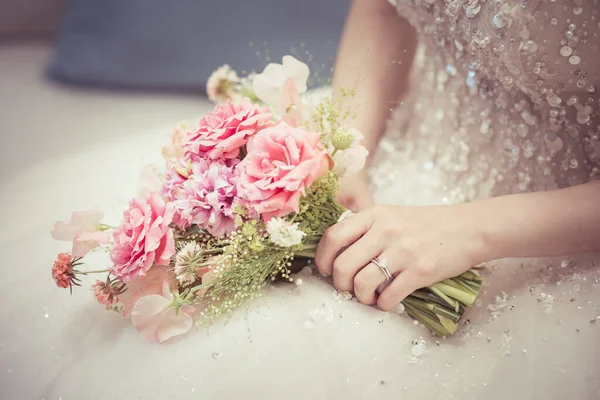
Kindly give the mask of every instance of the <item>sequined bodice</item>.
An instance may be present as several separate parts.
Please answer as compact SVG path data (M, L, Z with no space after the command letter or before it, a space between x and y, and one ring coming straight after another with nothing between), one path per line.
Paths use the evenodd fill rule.
M423 173L437 174L443 183L444 202L459 202L495 195L570 186L600 178L600 6L599 0L398 0L397 9L419 32L420 47L414 63L411 92L395 112L373 171L374 184L381 187L398 178L390 170L407 163L416 163Z

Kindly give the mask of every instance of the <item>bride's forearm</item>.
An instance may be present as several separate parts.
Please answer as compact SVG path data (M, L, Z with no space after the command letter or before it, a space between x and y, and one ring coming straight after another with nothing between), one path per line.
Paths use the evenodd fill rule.
M385 0L354 0L345 27L337 57L333 83L334 88L355 89L355 97L344 99L344 106L349 107L357 117L346 123L360 130L365 136L364 144L372 154L383 132L390 112L395 106L407 87L407 80L416 46L416 36L412 27L405 21L399 18L395 9Z
M600 251L600 181L597 181L564 189L499 197L471 204L475 215L480 219L479 225L484 239L487 260L514 257L545 257L587 252Z

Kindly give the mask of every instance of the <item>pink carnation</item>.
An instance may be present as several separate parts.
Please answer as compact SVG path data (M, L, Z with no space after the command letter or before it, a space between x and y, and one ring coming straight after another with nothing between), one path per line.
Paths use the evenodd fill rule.
M99 303L104 305L110 307L116 304L119 300L117 296L118 294L118 287L111 285L109 281L108 283L97 279L96 284L92 285L92 290L96 299Z
M268 108L259 108L253 105L247 98L240 103L235 105L230 102L217 105L214 111L205 115L200 121L196 130L188 133L188 140L185 146L186 154L199 156L203 158L207 157L211 159L224 159L237 158L240 153L240 148L245 145L249 138L268 125L271 118Z
M61 288L65 288L70 287L77 282L74 282L75 276L73 268L73 258L70 254L66 253L60 253L57 258L53 265L52 272L52 276L57 286Z
M167 168L166 177L162 189L162 195L170 199L171 199L171 193L181 188L183 184L189 177L192 173L192 166L190 161L185 159L181 159L171 165Z
M153 265L168 265L170 258L175 253L173 233L169 226L172 221L174 210L172 205L167 203L156 193L151 193L144 199L135 197L130 203L130 208L124 212L123 224L113 233L114 245L110 255L113 263L112 274L122 281L126 282L140 276L144 276Z
M178 177L173 177L165 187L165 194L175 207L174 223L181 229L185 230L191 225L195 224L206 230L214 236L221 236L235 230L235 215L232 209L232 205L236 197L236 185L237 178L234 171L236 161L231 161L229 166L221 162L212 162L200 159L193 164L191 173L186 180L179 184Z
M301 128L292 127L282 122L275 126L263 130L250 141L247 147L248 153L246 157L237 167L239 175L237 190L238 196L248 207L256 210L267 222L270 218L284 216L294 211L298 213L300 199L310 185L328 170L328 163L326 151L321 147L319 133L308 132Z

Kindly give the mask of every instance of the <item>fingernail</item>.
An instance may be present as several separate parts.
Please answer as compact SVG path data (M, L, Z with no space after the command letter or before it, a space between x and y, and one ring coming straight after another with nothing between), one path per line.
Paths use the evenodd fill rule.
M401 302L394 310L395 313L399 314L403 314L405 310L405 307Z

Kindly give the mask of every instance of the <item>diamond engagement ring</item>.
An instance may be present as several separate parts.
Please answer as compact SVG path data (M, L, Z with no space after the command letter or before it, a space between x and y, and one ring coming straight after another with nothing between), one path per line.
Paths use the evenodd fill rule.
M386 280L387 281L393 280L392 279L392 275L388 268L388 261L382 258L376 257L370 261L374 264L382 271L385 276Z

